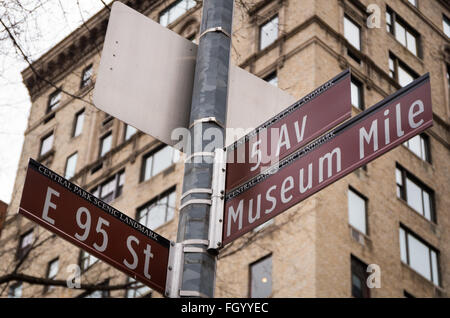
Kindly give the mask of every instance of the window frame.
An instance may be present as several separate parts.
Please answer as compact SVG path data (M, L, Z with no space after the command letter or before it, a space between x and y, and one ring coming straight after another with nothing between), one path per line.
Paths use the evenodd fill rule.
M262 51L269 47L279 39L280 32L279 25L280 25L279 20L279 15L280 14L276 13L269 18L265 19L263 23L261 23L258 27L258 51ZM266 44L263 48L262 44L263 32L263 28L273 22L276 18L277 19L276 36L269 44Z
M79 136L82 134L84 126L85 114L85 108L83 108L75 114L72 131L72 135L71 133L72 138L74 138ZM80 130L80 131L77 135L77 129L80 116L82 116L82 122Z
M349 186L348 189L347 202L348 200L348 224L353 228L359 232L366 236L369 236L369 232L368 211L368 202L369 202L368 198L351 186ZM365 228L363 232L358 228L350 223L350 210L349 193L350 191L364 201L364 217L365 225L364 223Z
M352 76L351 79L351 85L354 85L358 90L358 101L360 105L358 106L353 104L353 102L352 101L352 106L362 111L365 110L364 95L364 86L363 82L356 78L357 77Z
M433 190L426 185L419 179L412 174L400 165L397 163L395 172L396 186L396 194L397 198L403 201L413 210L418 214L430 222L437 224L437 215L435 205L435 194ZM422 195L421 199L422 207L423 214L410 205L408 201L407 190L407 179L421 189L421 193ZM423 195L423 191L427 192L429 198L430 220L425 215L425 201ZM397 171L401 172L402 184L399 184L397 178Z
M155 176L169 168L176 162L175 159L175 153L176 149L168 145L164 144L159 145L142 156L142 158L139 182L141 183L150 180ZM158 152L162 151L162 150L167 147L172 148L172 155L171 164L169 165L158 173L157 174L153 174L153 170L154 160L152 159L151 165L152 165L151 169L151 173L150 177L146 179L145 176L146 176L146 172L147 160L151 157L155 158L154 157Z
M351 269L350 273L351 291L351 296L354 298L371 298L370 288L367 285L367 280L369 276L368 272L367 271L367 264L358 258L353 255L351 255ZM354 289L353 278L354 274L362 283L361 288L362 288L361 293L362 293L361 297L357 296L354 293Z
M56 257L47 263L46 278L49 279L55 279L59 271L59 257ZM57 263L57 268L56 272L54 276L50 276L51 267L56 261ZM43 294L44 292L44 294L54 289L54 286L52 285L45 285L44 288Z
M399 230L399 238L400 254L400 258L401 262L409 267L421 276L436 286L440 287L442 283L441 269L440 262L440 251L426 241L421 237L412 231L407 227L400 223ZM431 278L429 279L423 275L411 266L409 240L409 236L411 236L422 244L428 248L428 253L430 268L430 274ZM405 247L404 245L406 256L406 262L403 261L401 255L402 248L400 239L401 231L405 232L404 233ZM436 256L437 281L438 281L437 286L434 281L434 276L432 256L432 252L434 252Z
M256 297L252 295L253 290L252 292L253 278L252 271L253 267L269 259L271 260L270 281L270 295L269 295L264 298L268 298L272 297L273 291L273 253L270 253L249 264L248 268L249 278L248 283L249 281L248 293L248 297L251 298L261 298L261 296Z
M16 253L16 260L22 260L32 247L35 239L34 236L33 229L31 229L20 235L19 242ZM31 243L27 244L26 246L22 246L22 243L24 240L28 235L31 235Z
M449 38L450 38L450 18L444 14L443 15L443 31L445 35ZM446 28L447 28L449 33L446 32Z
M100 137L99 150L98 154L98 158L102 158L103 157L112 150L112 137L113 139L112 131L108 131L108 132L104 134ZM103 153L103 143L107 137L108 139L110 136L111 140L109 150Z
M402 61L396 56L390 52L389 53L389 63L388 61L389 67L389 76L393 79L402 87L409 85L409 84L402 86L399 80L400 80L399 75L399 68L401 68L413 78L413 80L417 79L419 76L415 71ZM390 61L392 61L394 69L395 70L391 70L390 65ZM391 72L393 72L392 76Z
M54 91L49 95L47 105L46 114L50 113L54 111L59 107L61 103L62 91L61 89L58 89ZM59 97L56 103L53 103L52 101L55 96L59 96Z
M64 178L69 180L75 176L76 174L76 169L78 158L78 152L75 152L67 157L66 160L65 168L64 173ZM73 175L72 176L68 176L67 173L69 171L67 171L69 163L69 160L76 155L75 160Z
M138 130L138 129L133 126L126 123L125 124L123 138L124 142L125 142L131 139L137 134ZM133 128L135 130L134 133L132 133L127 139L127 135L128 129L129 127Z
M263 78L263 80L272 85L275 87L278 87L278 74L277 70L274 70ZM276 80L276 83L273 83L274 80Z
M23 292L23 286L22 282L18 281L20 282L16 282L9 287L8 294L8 298L22 298ZM19 294L17 297L16 292L19 288L20 290L20 296ZM13 290L14 292L14 293L12 292Z
M92 82L93 72L93 64L91 63L83 69L80 84L80 89L86 88L87 87L91 85L93 81ZM89 70L90 72L89 76L86 80L85 78L85 75Z
M121 196L123 192L123 188L125 181L125 169L121 169L105 180L92 189L91 192L94 196L107 203L109 203L113 201ZM102 197L102 191L104 187L112 181L114 181L114 189L111 193L112 193L112 197L110 200L105 198L106 197ZM123 175L123 182L121 185L121 179ZM98 192L97 196L95 193L98 191ZM108 197L109 195L110 193L108 193Z
M78 264L79 264L81 272L83 273L85 272L97 263L99 260L98 258L82 249L80 249ZM85 263L85 260L88 260L88 266L86 267L84 267ZM93 260L91 263L90 260L93 259Z
M40 157L46 156L48 154L53 150L54 140L54 132L53 130L42 137L40 141L39 156ZM43 152L44 141L48 139L50 137L52 137L52 140L51 145L48 150L46 150L43 154L42 150Z
M169 202L167 202L165 211L164 212L164 222L154 228L150 228L152 231L157 229L171 221L175 218L176 206L176 186L174 186L162 192L158 195L136 209L135 220L141 224L147 227L148 221L148 216L150 212L149 209L152 205L163 199L167 197L167 201L169 201L170 195L174 194L175 198L175 205L173 208L172 218L168 219L169 212L168 209L171 208L168 204ZM143 218L145 218L145 222L141 222ZM145 212L145 216L141 214Z
M158 21L162 26L167 27L174 22L180 18L192 9L196 7L197 6L197 2L193 0L194 5L190 7L189 6L189 2L192 0L177 0L165 8L159 13L158 17ZM187 3L186 4L186 11L182 14L176 18L174 20L170 21L170 11L183 2ZM165 25L161 23L162 16L167 13L169 13L167 24L165 24Z
M343 21L343 35L345 39L351 46L351 47L359 52L362 52L363 47L362 46L362 28L360 24L358 23L352 18L347 14L344 14ZM358 29L358 46L360 47L356 47L352 42L346 35L345 21L347 20L348 21L354 26Z
M423 55L422 48L421 34L412 27L409 23L388 6L386 8L386 16L387 32L391 34L395 39L399 43L410 52L410 53L419 58L422 59ZM397 31L397 24L403 28L405 32L405 45L396 37L398 36ZM415 45L416 51L415 53L410 50L408 43L408 32L415 40ZM388 25L387 18L388 13L390 16L390 22Z
M405 147L413 154L421 160L428 163L432 163L430 140L429 136L424 133L421 133L409 139L402 144ZM414 138L417 138L415 137L420 137L420 141L421 155L416 154L411 148L409 145L409 141Z

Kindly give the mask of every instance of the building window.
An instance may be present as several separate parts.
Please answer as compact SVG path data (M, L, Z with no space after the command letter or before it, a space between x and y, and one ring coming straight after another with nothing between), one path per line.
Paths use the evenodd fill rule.
M349 188L348 193L348 208L349 224L360 232L367 235L367 202L366 198L365 198L355 191Z
M98 260L99 259L94 256L83 250L81 250L80 255L80 265L81 271L85 271L98 261Z
M59 259L57 258L48 263L47 269L47 273L46 275L47 279L51 279L51 280L55 279L58 272L59 266ZM51 291L54 287L55 286L50 286L46 285L44 288L44 293Z
M16 258L20 260L21 259L28 253L32 246L34 239L33 235L33 231L31 230L20 237L19 243L17 251Z
M367 285L367 280L368 276L367 269L367 265L362 262L355 257L351 256L351 276L352 296L356 298L370 298L370 290Z
M177 1L172 5L168 8L161 12L159 19L159 23L164 26L166 27L167 26L176 20L187 12L187 11L196 6L196 1L192 0L181 0Z
M264 80L270 84L271 84L276 87L278 87L278 81L277 72L275 71L273 72L264 78Z
M46 154L52 149L54 137L53 132L41 139L40 156L42 156Z
M173 219L175 210L175 200L176 196L175 189L171 189L153 199L142 207L138 209L137 214L137 221L152 230L154 230L159 227L163 225L169 221Z
M450 20L447 16L443 15L443 30L447 37L450 37Z
M423 216L429 221L436 222L436 217L434 211L434 196L432 191L416 178L404 169L397 165L396 173L397 197L406 201L408 205L418 213Z
M124 139L125 141L129 140L132 136L136 134L137 130L136 128L130 125L126 124L125 129L125 134Z
M389 72L390 77L397 81L400 85L400 86L405 87L417 78L418 78L418 75L404 64L404 63L397 58L391 54L389 58L389 66L390 74Z
M415 7L417 7L417 0L408 0L409 3Z
M396 39L398 41L412 53L417 56L419 56L419 43L420 35L411 27L400 17L393 11L389 8L387 8L386 13L387 31L393 35Z
M54 110L60 105L61 97L61 92L62 91L58 90L54 92L49 96L49 97L47 109L47 113L48 113Z
M271 296L272 292L272 255L269 255L258 261L254 263L250 264L250 298L266 298Z
M83 109L75 115L74 126L73 132L72 136L75 137L79 136L82 132L84 123L84 118L85 116L84 109Z
M141 174L141 182L148 180L152 177L158 174L169 167L174 163L178 161L180 155L179 151L170 146L165 146L161 148L157 148L156 151L153 151L143 157L143 160Z
M439 274L438 255L438 251L425 242L420 238L404 227L400 227L399 233L400 251L401 261L409 266L424 277L432 282L437 286L439 286Z
M75 153L68 157L66 161L65 176L66 179L70 179L75 175L76 169L77 157L77 153Z
M8 293L8 298L21 298L22 296L22 283L20 282L18 282L10 286Z
M424 134L421 134L417 135L402 144L406 147L417 156L424 161L429 162L431 162L430 148L429 143L429 137Z
M91 64L83 70L82 74L81 85L80 83L80 88L83 88L89 86L92 82L93 69L93 65Z
M111 150L112 142L112 134L110 131L109 133L102 137L100 141L99 155L100 159L102 157Z
M106 181L101 184L95 188L92 192L93 195L99 198L104 202L108 203L119 197L122 193L122 191L125 179L125 171L120 171L122 172L117 173Z
M270 45L276 41L278 37L278 32L279 20L278 16L275 16L267 22L260 26L259 32L260 34L259 41L260 39L259 46L260 50L262 50Z
M143 283L138 282L134 279L130 277L127 278L127 283L137 282L131 287L127 288L126 293L126 297L129 298L150 298L151 296L152 289L147 286L142 284Z
M363 97L363 84L357 80L353 78L352 77L351 84L351 102L353 106L361 110L365 109L364 108Z
M344 16L344 36L350 44L358 50L361 50L361 31L360 27L346 16Z

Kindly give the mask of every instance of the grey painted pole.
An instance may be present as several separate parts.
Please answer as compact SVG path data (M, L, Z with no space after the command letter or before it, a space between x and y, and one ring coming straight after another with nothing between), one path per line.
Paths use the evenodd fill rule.
M201 153L213 153L214 149L224 147L225 134L224 129L227 111L228 74L229 68L233 9L234 0L204 0L199 45L196 64L195 77L190 117L191 155L195 155L185 163L183 189L177 239L177 243L184 243L184 261L182 273L180 297L213 297L215 284L216 256L207 252L210 206L207 202L211 199L211 194L201 190L211 189L213 168L212 157L197 157ZM214 140L201 138L207 130L216 132Z

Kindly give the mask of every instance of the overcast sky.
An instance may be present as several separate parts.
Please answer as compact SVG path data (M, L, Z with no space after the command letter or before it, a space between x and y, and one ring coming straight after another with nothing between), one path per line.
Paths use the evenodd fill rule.
M14 48L11 41L4 39L6 34L0 25L0 199L6 203L10 202L23 143L23 135L26 128L31 102L26 87L22 84L21 71L26 68L27 64ZM2 20L7 16L13 15L18 20L25 18L27 22L23 24L19 40L20 44L33 61L44 53L78 27L86 20L104 7L101 0L28 0L20 1L22 5L29 5L24 9L33 8L37 2L43 3L33 14L17 12L8 7L8 1L12 4L14 0L0 1L0 16ZM107 0L106 4L112 1Z

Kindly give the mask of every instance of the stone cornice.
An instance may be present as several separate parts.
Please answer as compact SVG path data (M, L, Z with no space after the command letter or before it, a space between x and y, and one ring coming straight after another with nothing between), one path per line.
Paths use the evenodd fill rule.
M100 52L106 32L110 11L105 7L83 24L34 62L22 72L23 81L29 92L32 102L50 85L44 79L54 83L63 78L75 65L74 61L81 61L88 56L96 52ZM154 5L158 5L162 0L128 0L123 3L142 13L149 11Z

